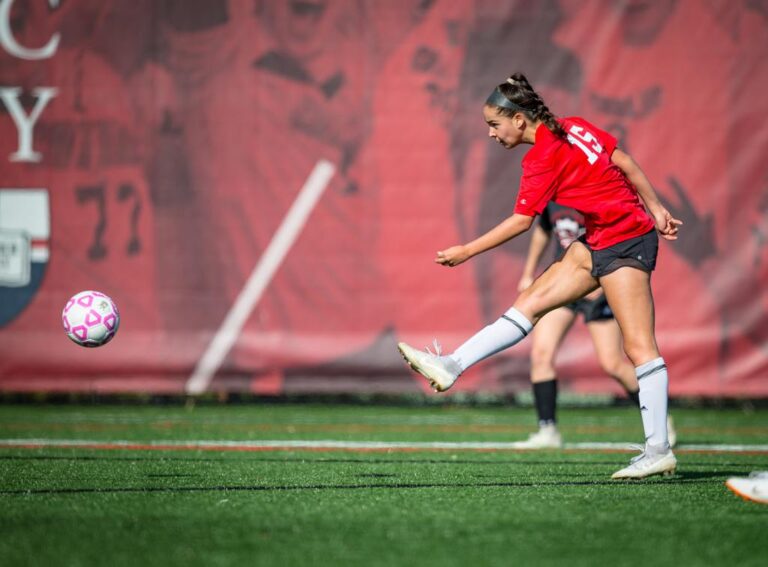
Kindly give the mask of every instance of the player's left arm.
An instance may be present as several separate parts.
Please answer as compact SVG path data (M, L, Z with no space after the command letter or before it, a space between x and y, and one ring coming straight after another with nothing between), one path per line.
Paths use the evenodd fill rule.
M635 188L654 219L657 230L663 238L675 241L678 237L679 226L683 224L681 220L675 219L661 203L649 179L630 155L617 148L611 154L611 160L625 175L629 181Z
M435 259L435 263L451 267L458 265L476 255L496 247L529 230L533 223L535 217L521 214L515 213L486 233L467 244L454 246L442 251L438 251Z

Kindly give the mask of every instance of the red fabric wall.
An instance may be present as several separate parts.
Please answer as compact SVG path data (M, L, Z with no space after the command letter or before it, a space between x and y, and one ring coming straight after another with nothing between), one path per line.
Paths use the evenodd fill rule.
M51 9L45 0L2 0L9 25L0 29L0 254L0 391L44 390L182 392L319 160L329 160L336 172L229 347L222 349L203 389L260 392L410 392L425 386L405 369L394 348L398 339L425 345L437 336L449 351L512 304L528 244L525 236L451 271L432 263L434 252L485 231L512 211L524 147L509 152L489 143L480 110L487 93L513 71L524 71L557 115L580 115L615 134L646 171L670 210L686 222L679 242L661 244L659 266L653 278L659 344L671 371L671 395L768 396L768 124L768 64L768 8L762 2L714 0L631 1L343 0L137 0L71 0ZM117 300L123 319L117 338L103 349L80 349L65 338L59 315L69 295L94 288ZM527 388L529 345L523 344L469 371L456 390L507 392ZM617 391L597 365L587 332L577 324L563 346L557 365L567 388L580 391ZM30 122L42 89L57 89L29 130L34 156L23 152L15 100Z

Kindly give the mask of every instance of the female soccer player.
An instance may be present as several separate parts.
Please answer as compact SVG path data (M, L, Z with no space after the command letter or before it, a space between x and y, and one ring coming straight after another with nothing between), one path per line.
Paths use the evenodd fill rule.
M562 446L562 439L557 427L556 413L558 384L555 363L556 354L565 336L571 328L577 317L581 315L590 334L601 368L621 385L635 406L640 407L638 381L633 367L624 355L620 329L601 288L580 299L551 311L540 320L532 331L531 366L530 376L539 429L525 440L516 444L518 448L534 449L557 448ZM576 210L550 202L542 212L533 231L526 260L517 290L522 292L533 283L538 264L554 236L554 261L559 260L571 244L585 233L584 216ZM676 436L671 416L667 416L667 427L670 446L674 447Z
M625 352L633 364L640 387L641 414L646 438L645 450L626 467L614 473L613 478L642 478L650 475L674 473L677 462L668 442L666 417L668 380L666 366L656 344L650 274L655 267L658 242L657 232L667 239L675 241L681 221L673 218L660 202L648 178L630 156L616 147L616 138L578 117L557 120L523 74L517 73L495 88L482 108L490 137L509 150L523 143L534 145L522 160L523 173L514 213L488 232L465 245L457 245L438 252L435 262L452 268L527 231L550 200L578 210L585 216L586 234L570 246L563 257L538 277L497 321L478 332L449 356L420 351L402 342L397 346L410 366L428 379L434 389L441 392L451 387L459 375L478 362L519 342L547 312L577 300L601 286L623 334Z

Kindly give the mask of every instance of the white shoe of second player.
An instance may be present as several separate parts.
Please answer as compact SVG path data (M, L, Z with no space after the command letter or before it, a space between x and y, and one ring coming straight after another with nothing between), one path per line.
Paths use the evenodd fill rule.
M731 478L726 481L726 486L732 491L744 499L755 502L764 504L768 504L768 471L752 472L749 477L737 477Z
M674 474L677 463L676 458L670 447L665 451L649 451L648 445L645 450L639 455L633 458L628 466L616 472L612 476L613 479L641 479L650 476L660 474L666 476Z
M562 448L563 444L561 435L555 425L542 425L538 431L530 435L526 440L514 443L514 448L525 449L551 449Z
M398 345L398 349L411 368L425 377L435 391L440 392L447 390L452 386L460 374L461 370L456 362L446 356L442 356L438 345L436 343L437 354L418 350L405 343L401 342Z

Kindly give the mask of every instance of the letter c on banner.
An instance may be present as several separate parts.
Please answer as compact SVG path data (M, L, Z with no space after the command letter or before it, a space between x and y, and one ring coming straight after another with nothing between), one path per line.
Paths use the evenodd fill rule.
M12 5L14 0L0 0L0 43L7 52L12 55L19 58L29 60L39 60L52 57L56 51L61 38L59 33L54 34L46 45L41 48L27 48L18 43L13 34L11 27L11 13ZM51 8L57 8L60 0L48 0L48 3Z

